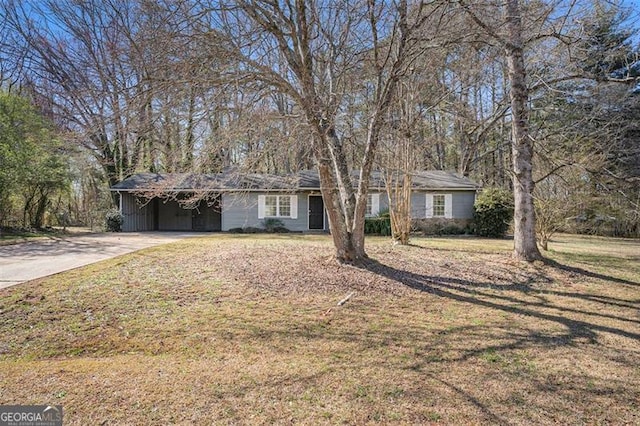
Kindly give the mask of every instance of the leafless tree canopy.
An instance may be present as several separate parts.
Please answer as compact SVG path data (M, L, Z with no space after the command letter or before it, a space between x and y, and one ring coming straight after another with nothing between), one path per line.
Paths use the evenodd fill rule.
M516 201L516 256L528 260L539 258L535 238L534 199L545 199L535 187L566 185L554 195L578 192L578 183L590 181L592 194L608 194L588 207L579 204L567 217L633 217L638 218L638 172L637 79L640 68L631 29L638 13L604 1L433 1L422 2L362 0L315 1L105 0L6 0L0 10L0 79L4 90L25 95L56 125L75 158L78 182L74 205L89 205L89 200L104 200L104 187L140 171L214 173L232 167L240 172L283 174L316 168L320 174L338 259L345 262L365 261L364 223L369 177L373 169L388 170L396 183L417 169L452 169L485 185L513 189ZM637 221L623 224L631 233L638 232Z

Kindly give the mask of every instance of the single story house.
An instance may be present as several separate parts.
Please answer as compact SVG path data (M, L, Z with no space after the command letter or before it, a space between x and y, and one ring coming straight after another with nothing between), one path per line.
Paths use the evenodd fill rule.
M278 218L289 231L305 232L312 231L329 231L329 223L320 190L319 173L312 171L305 171L294 175L282 176L228 172L216 174L170 174L142 173L134 175L115 185L110 189L120 194L120 210L124 217L123 231L228 231L235 228L262 227L265 219ZM468 221L472 218L476 192L479 187L472 181L455 173L443 171L422 171L413 175L412 215L415 220ZM389 207L381 174L374 171L371 180L367 210L367 215L374 216Z

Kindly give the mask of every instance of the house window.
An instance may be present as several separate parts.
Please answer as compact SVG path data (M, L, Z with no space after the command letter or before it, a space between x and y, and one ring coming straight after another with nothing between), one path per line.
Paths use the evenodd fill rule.
M426 193L426 218L453 218L453 198L452 194L434 194Z
M277 216L286 217L291 217L291 198L288 196L278 196L278 212Z
M258 195L258 215L260 220L266 217L276 217L297 218L297 196L293 195Z
M265 196L265 201L264 205L265 205L264 213L266 217L272 217L279 216L278 213L278 196L274 196L268 195L270 196Z
M436 217L444 217L445 215L445 195L443 194L437 194L433 195L433 216Z

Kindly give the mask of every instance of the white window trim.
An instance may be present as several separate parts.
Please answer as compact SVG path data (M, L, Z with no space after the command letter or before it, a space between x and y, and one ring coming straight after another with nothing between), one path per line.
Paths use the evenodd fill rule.
M269 194L267 195L276 197L276 216L266 216L266 198L267 194L263 194L258 196L258 219L262 219L270 217L281 218L286 218L297 219L298 215L298 195L291 195ZM290 214L285 216L280 215L280 200L285 197L289 197L290 207Z
M433 194L433 217L444 218L446 217L446 198L444 194ZM440 209L438 215L435 214L435 206L436 208L435 201L435 197L439 197L437 198L442 201L442 206L441 204L442 209L440 215Z
M371 193L367 195L367 205L369 202L369 197L371 197L371 212L370 214L366 214L366 217L374 217L378 215L380 210L380 194L378 193Z
M445 218L449 219L453 218L453 209L452 194L445 194Z
M449 219L453 218L453 211L452 194L432 193L426 193L425 216L427 218L444 218ZM433 207L433 195L444 195L445 197L444 216L434 216Z

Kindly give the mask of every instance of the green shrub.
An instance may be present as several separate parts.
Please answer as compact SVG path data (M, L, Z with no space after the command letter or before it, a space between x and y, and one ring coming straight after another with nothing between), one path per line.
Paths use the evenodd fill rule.
M111 210L107 212L105 219L106 229L109 232L121 232L124 219L123 215L117 210Z
M273 227L271 231L268 232L279 233L289 233L290 231L289 229L283 226L275 226L277 227Z
M389 217L375 217L371 218L365 218L365 234L387 236L391 236L391 223Z
M467 232L468 231L464 228L459 226L453 225L447 225L440 229L437 233L437 235L459 235L466 234Z
M479 236L490 237L503 237L508 229L511 221L513 217L514 207L512 194L508 191L500 188L485 188L478 196L474 205L474 213L473 226L475 234Z
M243 229L242 227L242 232L246 234L253 234L262 233L266 231L262 228L252 227L244 227Z
M281 225L282 222L278 219L273 219L268 219L263 222L264 228L256 227L246 227L242 228L238 227L229 229L227 232L237 234L255 234L268 232L269 233L287 233L291 232L287 228L278 224L278 221Z
M265 218L262 224L265 231L269 233L284 232L281 230L286 229L283 222L279 219L275 218Z

